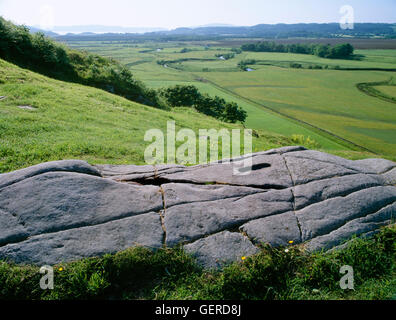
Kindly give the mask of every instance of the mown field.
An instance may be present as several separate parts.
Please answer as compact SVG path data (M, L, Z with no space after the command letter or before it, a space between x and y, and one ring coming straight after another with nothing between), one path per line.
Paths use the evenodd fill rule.
M317 142L321 149L344 155L352 151L370 152L391 159L396 159L396 104L365 94L357 89L356 84L361 83L382 82L396 77L396 50L383 49L355 50L356 60L343 60L325 59L309 55L281 53L267 53L243 52L228 60L220 60L214 55L231 53L231 46L206 43L148 43L72 42L67 45L114 58L127 65L137 77L151 87L157 88L180 84L194 84L203 92L221 96L238 103L248 112L247 127L289 136L297 134L309 137ZM238 62L248 59L256 60L255 65L248 65L255 71L245 72L238 68ZM379 89L389 95L394 95L394 87L384 85ZM302 64L300 69L292 68L290 63ZM159 65L157 61L165 61L165 65Z

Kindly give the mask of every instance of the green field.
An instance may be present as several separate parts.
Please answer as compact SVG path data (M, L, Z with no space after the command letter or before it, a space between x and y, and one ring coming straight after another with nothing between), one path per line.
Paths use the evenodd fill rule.
M396 98L396 86L377 86L375 88L384 94L392 97Z
M356 88L357 83L382 82L396 77L394 70L396 65L396 50L356 50L357 60L344 60L324 59L316 56L297 54L244 52L229 60L221 60L214 55L230 53L232 48L211 46L183 43L149 43L130 45L125 43L73 42L68 45L114 58L127 65L137 77L151 87L157 88L180 84L194 84L203 92L220 96L238 103L248 112L247 127L289 136L297 134L312 138L319 143L322 149L342 152L345 150L368 151L390 159L396 159L396 104L363 94ZM256 64L249 66L256 71L250 72L241 71L237 66L239 62L248 59L256 59ZM393 87L380 87L388 95L395 95ZM290 68L290 63L298 63L302 65L301 69ZM165 66L156 63L161 60L167 62ZM181 53L182 48L187 48L189 52ZM319 66L323 69L316 70L311 68ZM344 69L363 69L361 70L342 70Z

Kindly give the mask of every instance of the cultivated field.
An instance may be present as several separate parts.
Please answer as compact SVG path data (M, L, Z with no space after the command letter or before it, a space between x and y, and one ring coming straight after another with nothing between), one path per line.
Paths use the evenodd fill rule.
M122 42L70 42L70 46L115 58L129 67L136 77L151 87L157 88L180 84L194 84L203 92L220 96L238 103L248 112L247 127L282 134L287 136L302 135L316 141L320 149L343 155L353 150L369 152L396 160L396 104L358 91L357 84L389 81L396 76L396 50L382 49L356 50L356 60L343 60L325 59L309 55L281 53L267 53L243 52L228 60L219 59L216 55L231 53L232 47L229 42L215 43L146 43L142 44ZM385 41L365 40L365 46L360 42L359 47L374 47L376 42L380 48L395 45L395 41ZM255 64L247 65L255 71L245 72L238 67L239 61L255 59ZM377 89L389 96L395 96L395 86L382 85ZM293 68L290 64L300 64L299 68Z

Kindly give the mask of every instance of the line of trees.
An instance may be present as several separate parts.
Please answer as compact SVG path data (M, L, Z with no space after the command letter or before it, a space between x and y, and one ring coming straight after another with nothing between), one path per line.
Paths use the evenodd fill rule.
M241 46L242 51L261 52L271 52L290 53L309 54L318 56L323 58L336 59L348 59L352 57L354 52L354 47L348 43L344 44L340 44L332 46L330 44L326 45L320 44L282 44L274 42L266 41L261 42L245 44Z
M190 85L186 86L180 85L175 85L177 86L161 89L160 92L161 96L165 99L168 105L172 107L193 107L199 112L226 122L234 123L238 122L245 123L248 114L234 102L227 102L223 99L217 96L211 98L209 95L200 93L197 87Z

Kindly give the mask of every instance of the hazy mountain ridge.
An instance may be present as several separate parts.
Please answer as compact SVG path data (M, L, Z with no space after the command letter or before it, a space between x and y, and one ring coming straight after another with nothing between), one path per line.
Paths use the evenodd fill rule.
M120 33L114 31L100 34L90 35L85 33L93 31L86 29L82 30L84 39L95 40L101 38L110 38L114 40L143 39L149 39L154 40L159 38L169 40L198 39L229 38L235 37L242 38L271 38L275 39L298 38L327 38L350 37L364 38L379 37L392 39L396 37L396 24L376 23L356 23L353 29L343 30L338 23L329 23L325 24L311 23L307 24L302 23L298 24L277 24L273 25L267 24L261 24L253 26L213 26L191 27L182 27L171 30L166 30L154 31L143 33ZM69 34L64 36L58 35L57 37L63 40L67 40L71 38L78 41L79 34Z

